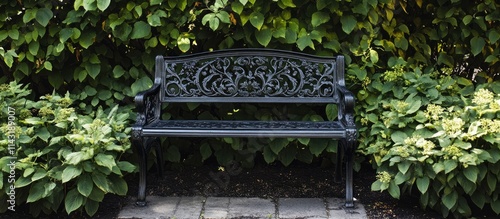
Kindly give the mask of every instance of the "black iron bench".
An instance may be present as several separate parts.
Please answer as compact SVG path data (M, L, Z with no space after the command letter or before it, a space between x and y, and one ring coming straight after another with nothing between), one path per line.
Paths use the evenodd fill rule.
M354 121L354 95L345 87L344 72L344 56L320 57L294 52L265 49L238 49L236 50L225 50L173 57L157 56L156 61L155 77L153 87L136 95L135 101L138 114L136 123L132 128L132 143L139 153L140 161L139 165L140 173L137 204L142 206L146 205L145 199L147 162L147 157L151 148L155 148L157 154L162 155L159 137L240 137L327 138L340 140L335 178L339 180L342 154L346 164L346 198L345 207L354 207L353 194L353 156L357 143L357 131ZM307 121L248 121L196 120L161 120L161 104L174 102L219 103L321 103L326 104L335 103L338 107L338 120L317 122ZM157 156L157 162L162 164L162 156Z

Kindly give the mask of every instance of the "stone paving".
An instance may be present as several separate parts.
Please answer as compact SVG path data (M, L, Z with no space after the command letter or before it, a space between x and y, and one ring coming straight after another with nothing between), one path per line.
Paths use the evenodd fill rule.
M343 199L335 198L281 198L275 199L253 198L229 197L169 197L147 196L148 205L145 207L138 207L134 205L133 198L120 212L118 219L135 219L139 218L146 219L229 219L233 218L242 219L253 219L257 218L268 219L335 219L368 219L363 205L356 203L355 209L343 209Z

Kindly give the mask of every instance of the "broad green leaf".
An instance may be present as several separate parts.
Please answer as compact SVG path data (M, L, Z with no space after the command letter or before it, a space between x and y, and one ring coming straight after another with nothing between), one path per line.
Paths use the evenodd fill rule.
M281 150L287 146L289 142L288 141L287 139L283 138L276 138L278 139L274 139L270 144L270 148L275 154L279 154Z
M418 177L416 181L417 187L422 194L426 193L429 187L430 183L429 177L424 176L422 177Z
M207 21L209 23L209 27L214 31L216 31L219 26L220 22L219 17L218 19L215 13L209 13L205 15L204 15L202 19L202 24L205 25L206 25Z
M411 162L407 161L402 161L404 162L401 162L397 165L398 169L402 174L406 174L411 166Z
M121 65L116 65L113 69L113 77L115 78L119 78L125 74L126 72Z
M102 11L104 11L109 7L111 0L97 0L97 8Z
M444 169L446 174L447 174L452 171L458 166L457 161L453 160L445 160L444 163Z
M403 132L399 131L397 131L391 134L391 140L392 138L393 142L398 143L403 143L406 138L408 138L407 134Z
M264 147L263 152L262 151L264 159L269 165L269 163L273 163L276 160L277 156L271 149L270 147Z
M50 70L48 71L52 71L52 69L53 67L51 62L49 61L45 61L43 65L45 69Z
M292 7L293 8L297 6L293 3L293 0L279 0L280 7L284 8L288 7ZM281 7L284 6L286 7Z
M101 202L104 198L105 193L100 189L98 187L94 186L92 191L90 195L88 197L89 199L99 202Z
M132 39L137 39L144 38L151 34L151 26L147 23L143 21L139 21L135 23L134 24L130 37Z
M120 169L120 170L131 173L135 171L136 170L136 166L134 165L129 162L125 161L120 161L116 163L118 164L117 165Z
M232 10L238 14L241 14L244 8L244 5L242 3L238 2L233 2L231 5Z
M263 29L255 32L255 35L257 40L262 46L266 47L269 43L271 41L272 35L272 31L269 29Z
M65 42L71 37L72 37L74 33L74 29L72 28L65 28L60 31L59 36L60 42L64 43Z
M43 182L41 181L33 184L32 185L29 191L29 194L26 201L27 203L31 203L37 201L42 198L45 192L44 184L47 182Z
M94 88L88 85L84 88L84 92L89 96L93 96L97 94L97 90Z
M100 189L105 192L110 192L109 183L106 176L102 173L98 171L94 171L93 173L92 171L92 180L96 186Z
M309 48L315 49L314 44L311 39L310 35L305 35L299 38L298 38L296 43L298 47L300 50L304 50L307 47L311 47Z
M85 70L86 70L88 75L89 75L94 79L98 76L101 70L101 66L100 64L96 64L86 63L85 66Z
M153 81L147 76L145 76L141 78L140 79L135 81L131 86L132 92L134 95L141 91L143 91L149 88L153 85Z
M317 0L316 2L316 6L318 10L322 10L323 9L327 6L333 2L330 0Z
M108 168L108 169L112 170L113 167L116 166L115 159L112 155L107 155L102 153L98 153L94 158L95 161L97 165L103 166ZM107 90L105 91L107 91L111 94L112 93Z
M125 196L127 193L128 189L127 182L120 177L115 175L113 175L109 177L109 179L110 187L114 193L121 196Z
M28 9L24 12L23 19L23 23L27 24L27 23L36 18L36 13L37 15L38 8L30 8L32 9Z
M330 19L330 15L328 13L320 11L318 11L312 14L312 18L311 23L313 27L316 27L320 25L329 21Z
M44 27L47 26L50 20L53 16L53 12L48 8L41 8L36 11L36 17L35 17L37 22Z
M250 19L249 17L250 22L253 26L259 30L261 29L264 23L264 20L265 18L263 14L259 12L255 11L250 14Z
M79 166L69 165L63 170L62 175L62 183L65 183L78 176L82 173L82 168Z
M230 19L230 15L225 11L218 11L220 12L216 14L216 17L219 18L220 21L227 24L231 23Z
M498 199L496 200L491 203L491 207L496 214L500 214L500 199Z
M40 47L39 42L35 41L32 41L29 45L29 50L30 54L33 54L31 55L36 56L38 52L39 48Z
M77 178L77 189L79 193L86 197L88 197L92 191L93 190L93 186L94 184L91 177L89 173L86 173Z
M447 194L445 194L442 198L442 202L446 208L448 208L450 210L457 204L458 196L458 195L457 191L452 191L451 193Z
M473 37L470 42L471 47L471 51L475 57L477 55L482 51L484 47L486 42L485 41L482 37Z
M78 209L82 206L84 199L84 197L78 193L77 189L71 189L67 194L65 200L65 207L66 213L70 214L72 212Z
M191 42L189 38L185 37L179 37L177 40L177 44L179 49L183 52L185 52L189 51L191 44Z
M495 191L496 187L497 187L497 183L498 181L495 175L490 173L490 174L487 175L487 181L488 187L490 190L491 191Z
M46 127L42 127L36 130L36 134L35 136L39 137L41 139L46 142L48 142L48 138L49 139L51 135Z
M83 31L79 39L79 43L82 47L86 49L90 47L94 42L95 41L96 33L93 31Z
M202 156L202 161L206 160L207 159L212 155L212 151L210 145L208 144L203 144L200 148L200 152Z
M392 180L389 184L388 191L392 197L397 198L401 197L400 196L400 189L398 185L393 181Z
M488 38L490 42L490 44L495 44L500 38L500 34L497 30L493 29L491 29L488 34Z
M174 162L179 162L181 157L180 152L178 147L174 146L170 146L167 150L167 157L166 155L167 161ZM158 156L162 156L164 155L160 155Z
M31 178L32 181L36 181L43 178L47 175L47 171L45 169L41 168L37 168L37 171L35 173Z
M24 177L22 176L15 180L14 184L16 188L20 188L31 184L32 182L31 177Z
M34 168L28 168L24 170L23 175L25 177L27 177L31 175L35 170Z
M295 158L296 157L297 149L295 146L291 145L289 145L282 150L280 151L279 156L281 163L285 166L286 166L290 165Z
M311 139L308 145L309 149L310 152L317 157L325 150L328 145L329 141L329 139L315 138Z
M159 5L159 4L163 3L163 0L150 0L150 4L151 6L155 5Z
M148 24L153 27L157 27L162 25L161 20L161 19L158 15L154 14L149 14L147 17Z
M88 198L85 202L85 209L86 213L90 216L93 216L97 211L99 207L99 202L89 199Z
M468 180L474 183L476 183L479 171L477 167L473 166L469 166L469 167L464 169L463 172L463 173Z
M18 40L20 32L19 34L19 30L15 29L11 29L13 30L9 30L8 33L9 37L13 39L14 40Z
M112 31L114 36L122 41L127 41L129 40L129 36L131 33L133 29L129 24L125 23L124 23L120 25L119 25L115 28Z
M328 104L325 109L327 118L329 121L333 121L337 118L338 114L338 108L336 104Z
M111 91L107 90L101 90L98 92L98 96L97 97L101 100L107 100L111 98L112 96L112 95Z
M357 22L354 16L350 15L345 15L347 16L342 16L340 19L342 25L342 29L345 33L349 34L353 31L356 26Z

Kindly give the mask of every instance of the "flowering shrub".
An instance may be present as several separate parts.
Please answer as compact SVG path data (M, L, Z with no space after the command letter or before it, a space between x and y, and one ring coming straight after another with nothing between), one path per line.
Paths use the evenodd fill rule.
M130 149L128 121L128 113L118 112L118 106L107 110L100 109L89 115L79 114L77 108L71 107L72 101L68 93L63 97L55 94L43 96L38 102L31 101L26 98L31 92L25 87L12 82L8 85L0 85L0 104L2 112L0 116L0 179L0 190L0 213L9 210L15 210L16 206L25 203L30 203L29 208L32 215L36 216L42 212L47 213L60 211L62 206L68 214L77 210L84 211L89 215L95 214L105 194L110 193L121 195L126 195L128 188L127 184L123 178L124 172L135 172L136 166L126 161L121 160L121 156Z
M424 73L419 69L408 72L399 67L392 71L376 75L373 81L357 96L362 100L358 107L359 121L362 125L360 150L369 155L378 172L377 179L372 185L372 190L381 191L387 190L393 197L399 198L402 192L408 193L418 191L422 208L433 208L441 212L444 218L451 214L458 218L471 216L472 212L470 205L474 205L481 209L491 207L493 211L500 214L500 191L498 187L500 178L500 82L494 82L476 85L469 80L447 75L445 69L440 72L429 69Z

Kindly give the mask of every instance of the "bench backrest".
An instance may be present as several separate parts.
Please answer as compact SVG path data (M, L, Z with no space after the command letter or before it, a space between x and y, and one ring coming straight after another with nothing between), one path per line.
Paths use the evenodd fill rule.
M338 99L337 90L338 85L344 86L344 56L328 57L319 57L295 52L265 49L233 49L231 50L223 50L172 57L157 56L156 60L155 83L161 84L160 98L162 102L249 102L290 103L336 103Z

